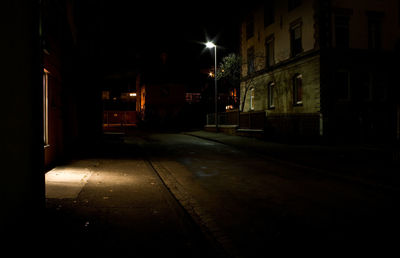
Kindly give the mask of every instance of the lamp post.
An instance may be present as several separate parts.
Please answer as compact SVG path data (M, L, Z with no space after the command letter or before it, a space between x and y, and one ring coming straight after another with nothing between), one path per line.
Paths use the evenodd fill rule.
M214 68L215 89L215 120L216 132L218 132L218 117L217 100L218 96L217 85L217 46L212 42L207 42L206 45L207 48L213 48L215 49L214 54L215 61Z

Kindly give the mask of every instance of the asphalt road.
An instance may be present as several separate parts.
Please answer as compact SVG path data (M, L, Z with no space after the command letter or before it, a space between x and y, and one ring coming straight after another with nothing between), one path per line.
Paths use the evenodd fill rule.
M59 167L47 174L47 197L49 253L65 252L94 254L109 257L253 257L281 256L287 252L299 254L317 254L320 258L335 253L340 255L349 254L375 253L381 255L398 253L399 229L398 193L331 177L322 173L315 174L304 166L300 167L264 156L252 154L241 149L179 133L149 133L134 131L125 136L118 135L89 156ZM60 179L65 173L68 183Z
M152 134L134 133L124 139L127 143L140 146L147 154L149 159L174 194L187 210L191 210L193 216L198 218L198 222L208 228L220 244L233 256L252 257L263 257L275 252L298 250L307 253L319 251L345 253L354 252L355 254L376 252L381 255L385 252L398 252L397 247L399 239L398 234L400 227L398 205L398 192L383 190L331 177L320 173L316 174L304 167L300 167L264 156L255 155L226 145L182 134Z

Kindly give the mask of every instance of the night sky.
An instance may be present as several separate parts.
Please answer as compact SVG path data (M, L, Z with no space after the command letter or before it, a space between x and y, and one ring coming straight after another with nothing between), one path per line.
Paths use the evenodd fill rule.
M167 52L170 60L181 65L183 70L209 67L213 65L213 55L211 51L206 49L202 43L208 40L213 40L219 46L218 53L219 60L226 54L238 51L239 41L239 28L241 11L238 4L232 2L228 5L194 1L171 3L170 1L162 3L156 2L151 2L139 4L135 1L112 1L103 3L101 10L94 14L92 23L96 26L103 26L101 39L107 68L111 70L126 69L131 66L135 66L135 59L147 59L158 56L163 52Z

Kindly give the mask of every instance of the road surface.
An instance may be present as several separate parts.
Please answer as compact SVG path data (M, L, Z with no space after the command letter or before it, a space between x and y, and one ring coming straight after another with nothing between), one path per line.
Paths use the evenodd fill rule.
M352 252L356 254L377 252L381 255L387 252L397 252L399 228L398 192L371 187L351 181L341 180L322 173L317 174L303 166L296 166L291 163L256 154L226 145L180 133L151 133L132 131L126 135L120 135L91 157L75 161L65 166L58 167L47 174L47 201L49 224L54 223L48 234L55 237L51 242L52 250L78 246L71 250L113 254L119 254L131 257L226 257L266 257L272 254L289 252L324 255L334 253L342 254ZM65 174L69 174L66 178L67 183L60 179Z

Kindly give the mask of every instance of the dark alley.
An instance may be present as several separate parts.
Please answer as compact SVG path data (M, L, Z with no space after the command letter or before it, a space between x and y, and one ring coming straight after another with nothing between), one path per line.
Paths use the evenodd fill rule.
M0 187L2 200L0 216L1 250L9 256L71 257L265 257L291 254L323 257L367 254L382 257L398 253L400 169L400 89L397 64L400 57L400 0L306 0L223 2L64 0L4 0L0 7L2 116Z

